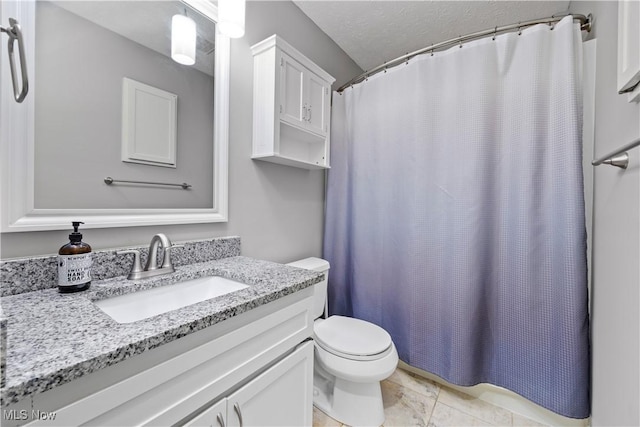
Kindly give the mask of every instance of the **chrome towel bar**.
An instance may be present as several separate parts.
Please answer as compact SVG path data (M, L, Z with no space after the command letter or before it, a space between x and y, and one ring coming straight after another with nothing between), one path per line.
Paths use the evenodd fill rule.
M177 184L171 183L153 182L145 181L123 180L116 180L111 177L105 177L104 182L109 185L116 183L126 183L139 184L152 185L171 186L180 187L185 190L190 189L192 185L185 183Z
M607 164L618 167L624 169L628 168L629 159L629 155L625 152L640 145L640 138L639 138L600 158L592 161L592 166L597 166L603 164Z

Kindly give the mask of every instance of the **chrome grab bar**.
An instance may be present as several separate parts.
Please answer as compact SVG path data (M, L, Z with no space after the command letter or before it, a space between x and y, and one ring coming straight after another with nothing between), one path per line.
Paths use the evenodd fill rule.
M10 26L8 28L0 27L0 31L5 33L9 36L8 45L8 51L12 80L15 102L22 103L28 92L29 86L23 38L20 26L17 20L13 18L9 18L9 22ZM18 43L19 57L20 62L21 72L22 89L18 90L18 82L15 63L14 43L17 39Z

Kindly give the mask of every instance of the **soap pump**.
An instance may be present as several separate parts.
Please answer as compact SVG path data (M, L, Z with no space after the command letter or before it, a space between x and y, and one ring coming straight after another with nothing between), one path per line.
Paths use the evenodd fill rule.
M59 292L63 293L78 292L89 288L91 281L91 267L92 263L91 250L91 246L82 241L82 235L78 230L80 224L84 224L83 222L76 221L72 222L74 231L69 236L70 242L60 248L58 258L58 286Z

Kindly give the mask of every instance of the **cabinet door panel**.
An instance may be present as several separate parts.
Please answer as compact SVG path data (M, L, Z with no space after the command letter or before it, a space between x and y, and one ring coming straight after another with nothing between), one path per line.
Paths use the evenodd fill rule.
M310 426L312 421L313 357L313 345L311 341L299 346L297 350L260 375L227 398L227 414L228 426L240 426L240 417L243 427L256 426Z
M282 66L281 81L281 119L293 124L300 126L304 126L305 120L305 108L303 95L304 73L304 67L296 61L282 53L281 68Z
M199 415L184 425L186 427L224 427L226 418L226 406L227 404L226 399L222 399L222 400L214 404Z
M325 106L328 101L328 88L325 82L314 74L309 72L307 83L309 111L307 116L307 120L310 130L321 135L326 135L327 131L326 127Z

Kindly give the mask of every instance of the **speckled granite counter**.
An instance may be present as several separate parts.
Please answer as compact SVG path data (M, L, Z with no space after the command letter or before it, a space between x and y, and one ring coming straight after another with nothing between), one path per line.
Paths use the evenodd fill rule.
M2 297L3 313L7 320L6 383L0 394L2 405L14 403L31 394L42 392L164 344L305 288L322 280L323 274L269 262L237 256L218 260L180 266L172 274L134 281L119 277L93 282L89 291L72 294L59 294L55 288ZM209 275L218 275L243 282L251 286L242 290L133 323L119 324L99 309L93 301Z

